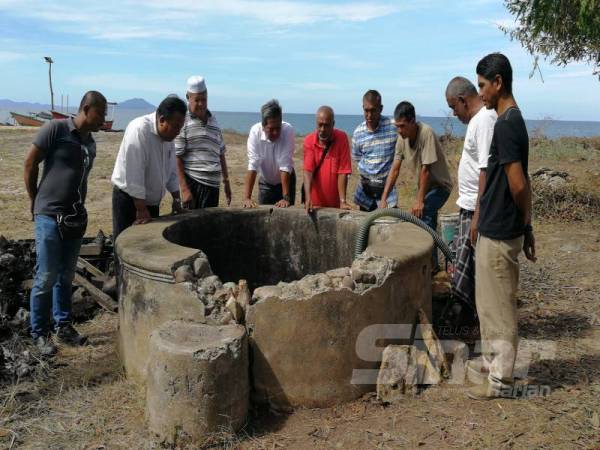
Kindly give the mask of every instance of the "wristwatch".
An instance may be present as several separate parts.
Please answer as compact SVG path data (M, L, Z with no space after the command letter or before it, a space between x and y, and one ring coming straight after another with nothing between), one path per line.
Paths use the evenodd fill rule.
M526 224L524 228L524 231L527 232L533 232L533 228L531 224Z
M284 200L288 202L289 204L291 201L291 199L289 194L284 194L282 198Z

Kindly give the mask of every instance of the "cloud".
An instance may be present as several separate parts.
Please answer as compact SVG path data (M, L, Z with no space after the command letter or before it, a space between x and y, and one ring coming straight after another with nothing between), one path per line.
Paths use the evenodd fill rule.
M125 40L155 38L162 38L176 41L198 39L198 29L215 17L235 17L272 26L276 29L283 27L294 27L329 22L364 22L396 13L403 8L391 2L349 2L334 5L299 0L277 1L237 0L204 1L192 0L171 0L167 2L163 0L133 0L122 2L111 0L100 3L88 3L82 4L73 0L65 0L60 3L46 2L42 7L35 0L23 0L19 2L11 0L0 0L0 7L5 14L17 17L35 19L48 24L51 30L76 34L104 40Z
M106 73L95 75L80 75L74 76L68 79L68 84L89 89L96 89L98 90L111 89L128 92L139 92L155 94L159 94L165 96L171 93L176 93L185 89L184 83L180 77L175 77L151 78L146 76L131 74Z

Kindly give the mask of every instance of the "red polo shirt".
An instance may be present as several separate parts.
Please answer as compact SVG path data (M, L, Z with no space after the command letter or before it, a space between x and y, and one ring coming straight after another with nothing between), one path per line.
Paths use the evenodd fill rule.
M337 182L338 178L338 174L351 174L352 172L349 143L347 136L343 131L334 128L333 135L333 140L330 148L322 164L317 173L313 178L311 188L311 198L313 206L340 208L340 199ZM322 156L324 149L319 143L317 130L307 136L304 141L304 170L312 172L318 164Z

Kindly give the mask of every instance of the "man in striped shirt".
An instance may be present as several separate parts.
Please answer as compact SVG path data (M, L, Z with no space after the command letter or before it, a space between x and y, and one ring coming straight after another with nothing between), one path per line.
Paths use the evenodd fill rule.
M352 140L352 159L358 162L358 169L360 176L360 181L356 190L354 200L362 211L373 211L379 206L385 185L386 179L394 158L397 134L394 124L390 119L381 115L383 108L381 101L381 96L376 90L368 90L363 97L363 108L365 120L355 129ZM387 197L387 207L395 207L397 202L397 193L394 185Z
M220 127L207 106L207 91L204 78L200 76L191 76L187 82L187 90L188 110L184 126L175 140L177 167L182 203L186 208L194 209L218 206L221 177L223 180L228 207L231 202L231 192L225 155L225 145Z

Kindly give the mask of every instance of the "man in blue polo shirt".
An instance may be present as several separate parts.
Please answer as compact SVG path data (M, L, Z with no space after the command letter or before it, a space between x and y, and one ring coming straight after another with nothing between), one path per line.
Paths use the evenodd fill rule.
M381 101L381 96L376 90L368 90L363 97L363 109L365 120L355 129L352 140L352 159L358 162L358 168L360 179L354 197L355 203L360 207L361 211L372 211L377 209L381 200L387 177L393 162L397 138L397 133L393 122L388 118L381 115L383 108ZM394 185L387 197L387 207L395 207L397 203L397 193Z

